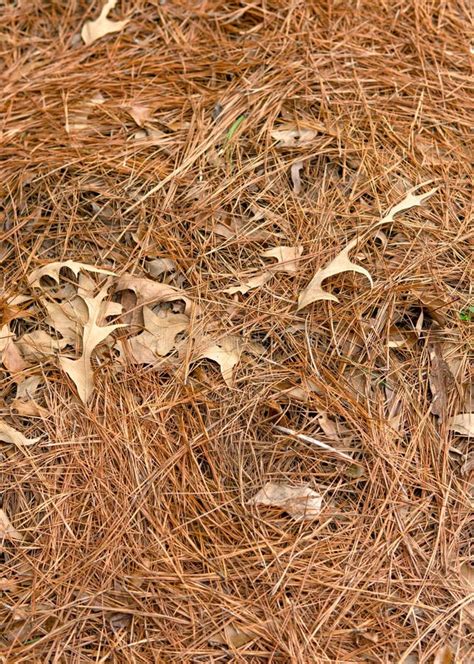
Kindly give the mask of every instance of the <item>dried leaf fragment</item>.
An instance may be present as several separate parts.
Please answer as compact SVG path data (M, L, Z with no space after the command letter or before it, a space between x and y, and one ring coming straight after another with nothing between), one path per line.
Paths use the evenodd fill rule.
M374 226L380 226L380 225L393 222L396 214L407 210L413 207L420 206L432 196L439 188L434 188L423 194L415 194L416 191L430 182L425 182L408 190L404 198L399 203L392 207L384 217Z
M172 259L168 258L158 258L148 262L145 266L145 268L151 277L157 278L163 274L175 272L177 268L176 263Z
M304 250L302 246L289 247L287 246L278 246L265 251L262 255L263 257L270 258L276 258L278 262L277 264L270 267L270 272L286 272L292 274L297 273L299 259Z
M19 447L28 446L32 445L36 443L40 440L40 437L28 439L20 432L9 425L4 421L0 419L0 441L8 443L13 444Z
M302 187L300 175L300 171L302 170L304 165L302 161L298 161L293 163L290 170L293 187L293 192L298 195L301 191Z
M14 342L14 336L7 323L0 330L0 351L1 361L7 370L12 374L20 373L25 370L29 366L23 357L20 351Z
M300 128L293 126L287 126L271 132L271 136L276 142L278 140L277 147L287 147L294 148L306 145L312 142L318 134L318 131L307 128Z
M3 509L0 509L0 540L22 540L23 538L21 534L17 531L11 523L7 515Z
M366 269L352 262L349 257L349 253L357 244L357 239L353 239L325 268L319 269L306 287L300 294L298 300L298 311L312 303L319 300L325 300L339 302L338 298L322 288L322 284L325 279L338 274L349 271L356 272L366 276L372 287L373 283L371 275Z
M63 340L59 340L52 337L43 330L37 330L23 335L17 340L16 344L25 358L32 362L41 362L51 357L55 357L58 351L62 350L66 344Z
M149 308L145 306L143 309L144 323L145 329L142 333L128 340L131 353L135 362L139 364L153 364L157 361L157 356L166 356L175 346L175 341L178 334L187 330L190 320L185 314L175 314L171 312L161 312L156 314Z
M108 0L103 6L98 18L92 21L86 21L81 32L81 37L86 45L90 45L95 41L108 34L120 31L128 24L129 20L113 21L107 18L110 11L115 7L117 0Z
M235 335L229 335L216 342L214 341L210 343L204 348L196 359L209 359L218 363L224 380L229 387L233 387L233 368L240 360L243 348L243 343L241 338Z
M318 517L322 508L322 496L307 486L292 486L271 482L267 482L263 488L248 502L248 504L270 506L279 508L297 520L311 520Z
M41 279L44 277L51 277L58 284L60 280L60 271L65 268L70 269L74 274L76 278L81 271L91 272L109 276L114 276L114 273L108 270L97 268L93 266L71 260L63 261L50 263L33 271L28 277L28 283L33 286L39 287Z
M428 376L430 388L433 398L431 406L431 412L442 419L445 418L449 395L455 384L454 378L446 361L444 360L440 344L433 344L430 348L431 369Z
M225 645L232 648L238 648L253 640L256 636L251 633L231 624L224 625L223 631L213 634L209 639L210 644Z
M134 121L139 127L143 127L146 123L151 121L153 114L152 110L149 107L139 103L131 104L125 108Z
M453 417L448 420L448 429L452 430L463 436L474 437L474 413L462 413Z
M162 302L167 302L181 300L185 303L185 313L189 316L194 307L197 311L197 308L192 301L183 290L142 277L136 277L129 274L124 274L118 281L116 285L116 291L129 290L133 291L137 297L138 304L143 305L150 305Z
M264 285L272 276L270 272L263 272L243 282L240 286L236 286L224 289L223 293L227 293L232 295L238 293L244 294L253 289L258 288Z

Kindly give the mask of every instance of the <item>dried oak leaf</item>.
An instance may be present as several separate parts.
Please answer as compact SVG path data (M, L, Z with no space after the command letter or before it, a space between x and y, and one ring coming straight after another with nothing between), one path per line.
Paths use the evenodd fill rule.
M16 374L22 372L29 366L23 357L20 351L14 342L14 334L10 331L8 323L0 328L0 355L2 363L11 374Z
M70 260L62 261L50 263L33 271L28 277L28 284L35 287L40 287L40 282L43 277L50 277L58 284L60 280L60 271L66 268L72 271L76 277L82 271L90 272L110 276L114 276L113 272L86 264Z
M21 416L28 417L44 417L48 415L48 411L37 403L34 398L37 390L42 382L42 377L38 376L30 376L20 383L17 387L16 396L11 405L12 410Z
M3 509L0 509L0 540L22 540L23 538L21 534L17 531L11 523L7 515Z
M102 342L115 330L126 326L123 324L114 324L100 327L99 323L103 315L103 301L107 294L110 285L107 283L94 298L81 296L86 305L88 313L88 319L83 328L82 333L82 356L75 360L64 357L60 358L60 366L69 376L75 384L80 398L86 404L93 393L94 385L94 375L91 363L92 351Z
M120 31L128 24L129 20L113 21L107 18L110 11L114 8L117 3L117 0L108 0L103 6L98 18L92 21L86 21L81 31L81 36L85 44L88 45L108 34Z
M261 505L275 507L279 508L297 520L311 520L318 517L322 508L322 496L307 486L291 486L279 483L267 482L263 488L247 503L251 505Z
M63 340L59 340L52 337L43 330L37 330L23 335L15 342L17 346L26 360L34 362L41 362L57 355L58 351L62 350L66 344Z
M177 314L170 312L160 312L156 314L149 307L143 307L144 325L145 329L142 333L128 340L128 343L133 360L138 364L155 364L158 356L166 356L175 346L176 335L188 329L190 319L184 314Z
M32 445L36 443L40 440L40 437L28 439L20 432L15 429L2 420L0 420L0 441L8 443L13 444L19 447L28 446Z
M270 267L270 271L275 273L278 272L286 272L290 274L297 273L299 260L303 250L303 246L288 247L290 246L277 246L265 251L261 256L268 258L274 258L278 260L277 264Z
M204 359L209 359L218 363L220 367L222 375L228 387L232 387L234 382L233 377L233 368L240 360L243 348L243 343L241 338L235 335L230 335L217 341L213 341L209 342L195 359L197 360Z
M241 285L228 288L223 290L224 293L233 294L239 293L244 294L253 289L263 286L272 276L270 272L263 272L247 280L242 282Z
M398 204L394 205L374 227L377 227L384 224L393 222L396 214L407 210L413 207L420 206L432 196L439 188L434 188L423 194L414 194L421 187L425 186L432 181L427 181L408 190L402 200Z
M189 316L194 309L198 313L197 307L184 291L169 285L157 282L147 278L132 276L134 275L126 274L118 279L116 286L116 291L131 290L136 294L138 305L149 305L156 304L160 302L167 302L181 300L185 303L185 313Z
M256 636L249 631L245 630L231 624L227 624L221 631L214 634L209 637L209 641L211 644L224 645L233 648L238 648L253 640Z
M449 419L447 424L449 429L454 431L463 436L474 437L474 413L461 413Z
M271 132L271 136L276 142L278 140L277 147L287 147L294 148L307 145L315 139L319 132L316 130L302 127L300 128L290 125Z
M300 294L298 300L298 311L312 303L319 300L325 300L339 302L338 298L322 288L323 281L332 276L349 271L356 272L366 276L372 287L373 283L371 275L366 269L352 262L349 257L349 253L357 244L357 239L353 239L325 268L319 269L306 287Z

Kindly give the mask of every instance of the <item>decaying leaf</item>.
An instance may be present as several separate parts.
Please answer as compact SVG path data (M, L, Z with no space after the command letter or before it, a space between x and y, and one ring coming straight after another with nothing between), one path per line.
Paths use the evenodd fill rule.
M253 289L263 286L272 276L270 272L263 272L243 282L240 286L236 286L224 289L223 293L234 294L239 293L244 294Z
M152 310L145 306L143 309L144 323L145 330L140 334L129 339L128 343L133 360L138 364L155 364L158 356L166 356L175 346L176 335L187 330L189 323L189 318L184 314L175 314L171 312L160 312L156 314Z
M172 259L168 258L157 258L146 263L145 268L151 277L157 278L163 274L175 272L177 268L176 263Z
M23 335L15 342L25 359L32 362L40 362L51 357L55 357L59 351L63 349L66 344L63 340L59 340L52 337L43 330L37 330Z
M453 417L448 420L448 429L452 430L463 436L474 437L474 413L462 413Z
M42 382L42 377L38 376L30 376L20 383L17 386L16 396L11 405L12 410L21 416L28 417L44 417L48 415L48 411L37 403L34 398L37 390Z
M250 500L248 504L277 507L296 519L301 520L311 520L318 517L322 508L322 497L317 493L307 486L297 486L297 487L271 482L267 482L263 488Z
M51 301L46 301L43 303L48 315L44 322L56 330L62 337L63 341L70 345L75 345L80 338L82 329L87 320L88 313L87 308L82 297L76 297L71 301L59 302Z
M318 134L317 130L306 128L300 128L290 125L271 132L271 135L274 140L278 142L277 147L289 147L293 148L306 145L312 142Z
M292 274L297 273L299 259L303 251L303 247L301 246L290 247L286 246L277 246L266 251L261 255L264 257L277 259L278 263L268 268L272 272L286 272Z
M95 41L108 34L120 31L128 24L129 20L113 21L107 18L110 11L114 8L117 3L117 0L108 0L103 6L98 18L92 21L86 21L81 32L81 37L86 45L90 45Z
M298 161L293 163L291 167L291 178L293 186L293 190L295 194L300 194L302 186L301 183L300 172L303 168L304 165L302 161Z
M95 106L101 106L105 101L105 99L101 93L97 92L93 97L88 100L83 101L80 107L72 110L68 110L66 117L65 127L66 133L71 134L77 132L82 132L93 129L93 127L89 121L89 116Z
M20 432L15 429L2 420L0 420L0 441L8 443L13 444L19 447L28 446L32 445L36 443L40 440L40 437L28 439Z
M114 276L114 273L108 270L102 269L86 264L70 260L67 261L53 262L35 270L28 276L28 283L33 286L39 287L41 279L44 277L50 277L58 284L60 280L60 271L66 268L72 271L76 277L82 271L91 272L109 276Z
M108 292L109 284L106 284L100 291L96 297L93 298L82 296L88 311L88 319L83 328L82 335L82 356L75 360L63 357L60 358L60 367L66 372L76 385L79 396L84 403L87 403L92 394L94 386L94 376L91 364L91 358L93 350L111 334L115 330L121 327L125 327L125 324L115 324L104 326L98 326L103 314L103 301Z
M431 367L428 375L430 388L433 397L430 411L441 419L445 419L449 396L455 384L454 378L446 361L444 360L440 343L431 344L429 351L430 353Z
M417 185L409 190L401 201L390 209L386 215L374 226L376 227L385 224L393 222L396 214L407 210L413 207L420 206L432 196L436 192L438 188L433 188L426 193L418 195L414 193L421 187L426 186L430 182L424 182L423 184Z
M298 311L312 303L319 300L326 300L339 302L338 298L322 288L322 283L329 277L348 271L356 272L366 276L372 287L373 283L371 275L366 269L352 262L349 257L349 253L357 244L357 239L353 239L325 268L318 270L310 282L300 294L298 300Z
M213 341L208 344L195 359L209 359L218 363L224 380L229 387L233 387L233 368L240 360L243 348L243 343L241 338L235 335L230 335L221 339L217 342Z
M214 633L209 639L210 644L225 645L232 648L238 648L253 640L256 636L249 631L244 630L231 624L226 624L221 632Z
M146 123L151 121L153 114L153 110L149 107L139 103L135 103L125 107L126 109L134 121L139 127L143 127Z
M5 540L22 540L23 538L21 534L17 531L11 523L7 515L3 509L0 509L0 541Z
M185 313L189 316L194 308L197 312L197 308L192 301L183 290L161 283L156 282L150 279L126 274L119 279L116 285L116 291L131 290L136 294L138 305L152 305L161 302L167 302L181 300L185 303Z
M11 374L16 374L22 372L29 366L23 357L20 351L14 342L14 334L10 331L8 323L0 328L0 355L2 363Z

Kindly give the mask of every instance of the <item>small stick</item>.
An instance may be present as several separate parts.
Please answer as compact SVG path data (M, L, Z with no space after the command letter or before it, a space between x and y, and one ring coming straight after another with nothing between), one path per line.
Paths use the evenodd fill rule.
M279 425L273 425L275 429L283 433L293 436L302 441L310 443L323 449L334 453L347 461L351 463L358 463L352 457L347 454L338 450L323 442L308 436L304 434L298 433L295 431Z

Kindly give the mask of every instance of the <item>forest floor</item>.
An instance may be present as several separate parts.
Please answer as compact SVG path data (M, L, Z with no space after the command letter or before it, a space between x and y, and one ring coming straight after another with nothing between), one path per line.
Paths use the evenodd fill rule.
M471 71L467 8L463 2L236 0L132 0L102 5L82 0L18 2L5 2L0 16L2 50L0 252L2 262L0 436L1 651L4 662L83 664L105 662L435 663L468 662L473 576L468 525L474 467L471 443L474 421L469 359L473 320L470 131L474 119L468 93Z

